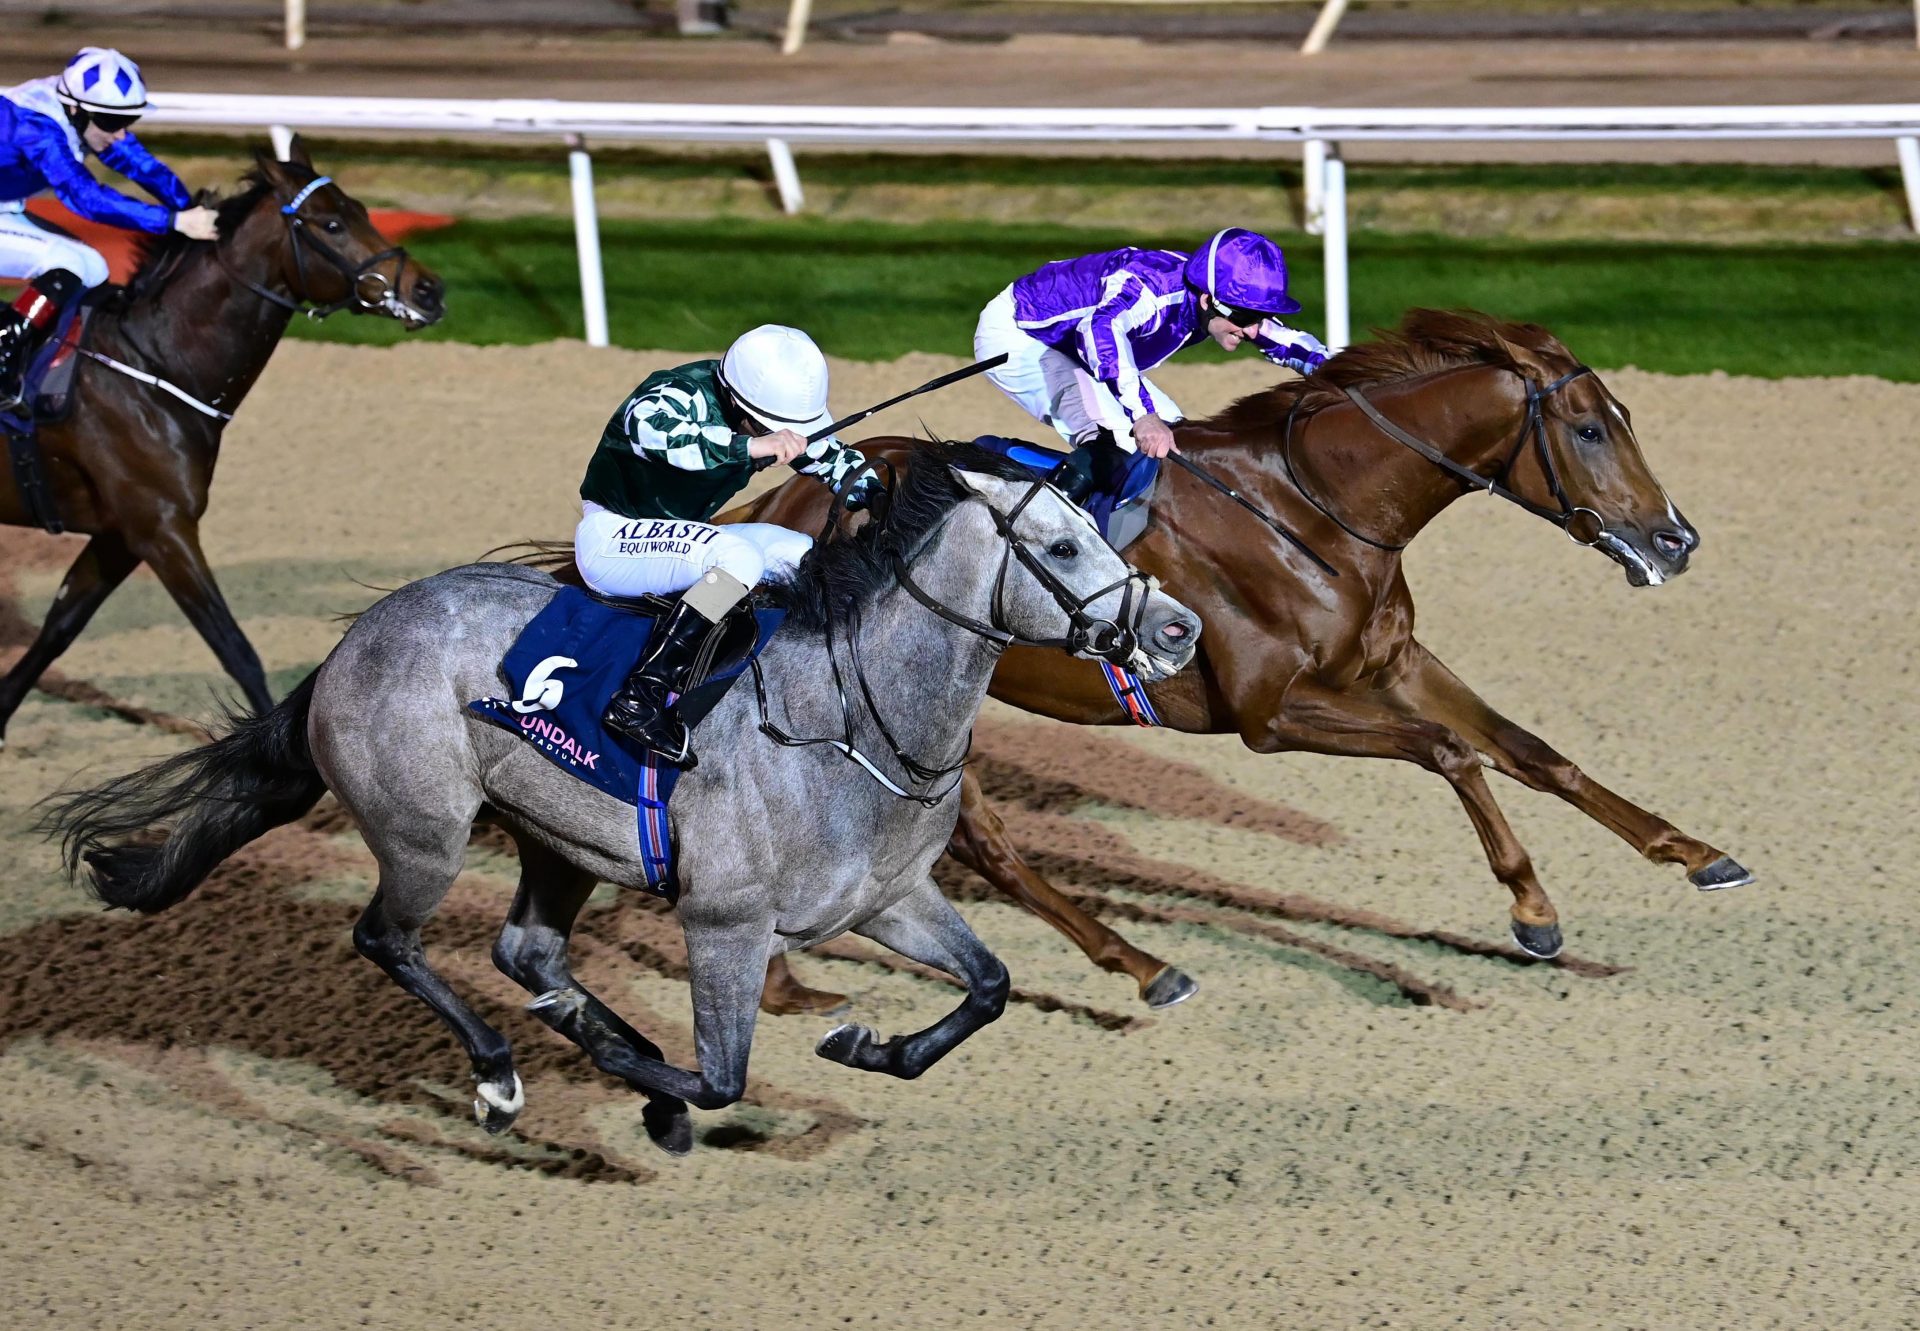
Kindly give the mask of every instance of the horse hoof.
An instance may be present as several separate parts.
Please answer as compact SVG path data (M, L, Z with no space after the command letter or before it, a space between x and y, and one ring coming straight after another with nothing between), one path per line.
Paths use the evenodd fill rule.
M1689 880L1698 890L1711 891L1745 886L1756 881L1752 873L1730 857L1723 855L1689 876Z
M1516 919L1510 921L1513 938L1518 947L1529 956L1541 960L1550 960L1558 956L1563 948L1562 932L1558 924L1539 925L1529 924Z
M473 1104L476 1122L490 1134L498 1135L510 1128L524 1107L524 1089L519 1075L512 1073L511 1085L482 1082L478 1083Z
M877 1043L877 1038L872 1030L860 1025L848 1023L835 1027L824 1036L815 1048L819 1056L851 1067L858 1066L855 1060L861 1051Z
M1173 966L1166 966L1142 990L1142 999L1149 1008L1155 1010L1166 1009L1192 998L1198 992L1199 984L1184 972Z
M643 1124L652 1143L670 1156L683 1157L691 1152L694 1142L689 1111L683 1101L666 1102L651 1100L643 1108Z

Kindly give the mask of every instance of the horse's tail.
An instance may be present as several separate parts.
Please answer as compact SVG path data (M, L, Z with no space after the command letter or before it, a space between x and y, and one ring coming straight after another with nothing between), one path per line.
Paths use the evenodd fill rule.
M68 874L76 878L83 860L90 870L94 893L108 906L153 914L183 900L229 855L266 832L304 815L327 789L312 760L306 733L317 670L265 714L236 718L223 737L97 787L60 798L40 824L43 832L61 837Z

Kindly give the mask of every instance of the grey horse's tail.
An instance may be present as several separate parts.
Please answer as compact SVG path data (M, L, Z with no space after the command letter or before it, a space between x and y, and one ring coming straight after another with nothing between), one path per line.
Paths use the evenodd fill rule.
M41 823L42 830L61 837L68 874L77 878L82 860L89 867L94 893L108 906L153 914L183 900L229 855L266 832L304 815L327 789L313 762L306 734L317 670L265 714L237 717L223 738L57 801Z

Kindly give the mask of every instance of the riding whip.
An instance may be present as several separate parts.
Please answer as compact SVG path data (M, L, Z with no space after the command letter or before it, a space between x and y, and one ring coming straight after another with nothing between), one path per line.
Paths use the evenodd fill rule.
M920 386L833 422L806 437L809 444L820 441L897 404L985 372L1006 362L1009 355L1005 352L933 379ZM760 470L771 464L772 458L756 459L755 469Z

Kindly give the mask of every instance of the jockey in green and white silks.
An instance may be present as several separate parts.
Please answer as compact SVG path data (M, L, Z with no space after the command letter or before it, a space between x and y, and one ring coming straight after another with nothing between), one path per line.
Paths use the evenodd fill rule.
M692 765L687 733L669 705L710 626L726 615L763 577L792 569L811 547L811 537L770 524L715 525L707 521L750 481L758 460L787 463L835 488L856 476L846 495L849 508L859 508L873 479L861 454L830 437L809 443L806 437L830 425L828 366L814 341L798 329L765 324L738 338L721 360L704 360L653 374L643 381L608 421L582 483L583 516L575 532L575 558L583 578L594 591L619 596L684 594L643 659L610 706L605 722L683 765Z
M1117 463L1116 450L1163 458L1173 447L1170 425L1184 418L1179 406L1145 374L1185 348L1211 339L1228 352L1249 341L1269 360L1303 374L1313 374L1328 354L1318 339L1281 321L1302 308L1289 294L1286 261L1278 244L1254 231L1230 226L1191 253L1128 248L1049 263L1009 284L981 313L975 335L975 355L981 361L1006 352L1007 362L989 373L989 379L1034 418L1053 427L1073 448L1079 477L1069 477L1069 495L1079 500L1091 486L1094 472Z
M11 307L0 307L0 405L16 397L34 345L73 299L109 280L108 262L91 246L40 225L23 209L27 199L49 190L74 213L94 221L154 234L178 231L200 241L218 238L214 210L195 206L180 179L133 138L129 128L148 108L146 89L136 64L115 50L87 46L58 74L0 90L0 280L25 279L31 285ZM97 181L84 166L89 153L146 191L157 203L133 199Z

